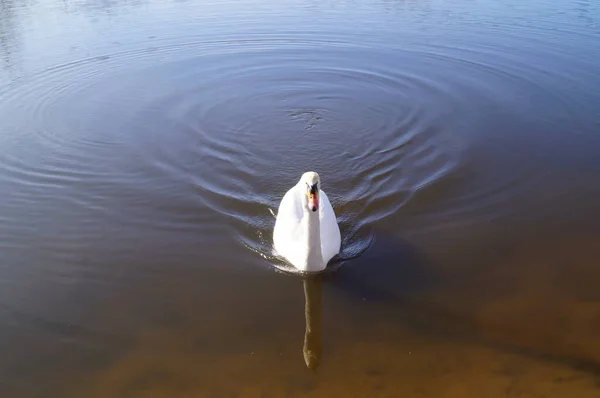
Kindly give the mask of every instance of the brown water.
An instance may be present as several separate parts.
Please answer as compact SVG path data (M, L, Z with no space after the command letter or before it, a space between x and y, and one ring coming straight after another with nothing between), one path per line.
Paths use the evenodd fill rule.
M600 397L600 4L592 1L328 1L182 1L0 0L0 397L574 397ZM318 171L338 216L343 238L342 261L320 278L307 280L278 271L282 264L271 255L272 215L281 197L306 170Z

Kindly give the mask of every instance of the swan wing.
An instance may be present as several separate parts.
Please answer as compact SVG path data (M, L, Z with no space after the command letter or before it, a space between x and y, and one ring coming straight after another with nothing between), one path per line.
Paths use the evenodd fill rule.
M280 203L275 223L273 234L273 241L275 250L281 255L289 258L294 257L301 246L299 244L302 238L300 224L303 216L302 205L296 191L298 187L294 186L285 194Z
M326 263L340 251L341 245L341 236L335 213L331 204L326 194L323 190L320 190L320 207L319 211L321 231L321 243L323 259Z
M302 205L299 195L296 194L297 186L295 186L288 190L280 202L277 218L279 220L293 222L300 222L303 216Z

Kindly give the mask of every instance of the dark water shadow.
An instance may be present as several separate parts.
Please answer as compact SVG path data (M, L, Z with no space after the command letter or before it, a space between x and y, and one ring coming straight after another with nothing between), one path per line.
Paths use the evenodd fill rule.
M329 286L340 292L350 301L365 301L370 305L386 307L388 316L404 328L417 335L431 337L449 342L473 344L503 352L552 363L590 374L596 379L600 387L600 362L593 353L564 344L549 345L544 342L546 336L539 334L539 330L529 330L527 325L516 325L503 323L500 319L496 322L483 318L476 312L454 308L450 304L452 297L447 297L447 304L438 289L446 283L440 273L419 250L408 242L395 238L391 235L378 235L371 249L361 257L340 267L337 272L323 275L323 280Z
M410 292L423 291L434 284L435 280L434 274L430 272L425 257L410 243L388 235L378 235L367 252L357 259L347 262L334 273L324 275L324 280L329 284L352 299L394 303L402 302Z

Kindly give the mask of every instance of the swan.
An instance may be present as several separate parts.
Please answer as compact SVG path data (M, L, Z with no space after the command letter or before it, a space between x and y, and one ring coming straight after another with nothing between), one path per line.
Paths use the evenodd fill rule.
M341 235L334 211L326 194L321 188L320 176L315 172L306 172L301 177L297 184L287 191L280 203L273 232L274 250L300 271L312 273L323 271L331 259L340 252L341 242Z

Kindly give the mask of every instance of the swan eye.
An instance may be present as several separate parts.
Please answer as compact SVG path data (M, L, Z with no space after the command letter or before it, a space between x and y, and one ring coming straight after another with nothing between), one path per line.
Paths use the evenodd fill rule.
M308 190L307 193L308 196L312 196L317 194L318 192L318 183L311 185L307 183Z

